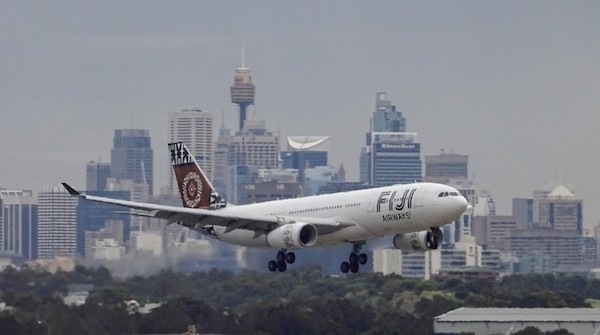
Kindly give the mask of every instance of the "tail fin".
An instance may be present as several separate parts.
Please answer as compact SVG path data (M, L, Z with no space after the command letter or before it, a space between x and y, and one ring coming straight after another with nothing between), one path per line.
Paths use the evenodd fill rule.
M171 163L173 166L180 193L184 207L193 208L209 208L213 209L225 207L226 203L218 194L183 142L176 142L174 143L169 143L168 146L171 153Z

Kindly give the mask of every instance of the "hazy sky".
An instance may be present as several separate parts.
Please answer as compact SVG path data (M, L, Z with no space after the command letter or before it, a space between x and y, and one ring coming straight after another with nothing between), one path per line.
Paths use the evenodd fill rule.
M236 107L230 101L229 91L235 68L240 65L240 47L245 44L247 66L251 68L257 91L254 118L267 120L267 127L286 135L332 135L331 165L345 164L349 179L358 179L358 158L375 104L375 92L383 90L407 118L407 131L418 132L423 155L437 154L442 150L470 155L470 169L479 188L489 190L498 203L500 214L509 214L512 197L531 197L533 190L562 183L584 200L585 223L592 224L600 220L600 154L598 136L600 104L600 1L315 1L3 1L0 5L0 187L34 189L65 181L84 188L85 164L90 160L109 161L114 129L131 127L150 129L154 151L156 189L167 183L168 157L166 148L168 112L197 107L216 113L218 126L223 111L230 129L238 125Z

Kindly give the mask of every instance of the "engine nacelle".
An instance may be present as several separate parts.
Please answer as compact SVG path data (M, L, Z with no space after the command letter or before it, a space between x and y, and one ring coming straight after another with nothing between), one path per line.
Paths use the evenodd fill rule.
M432 231L431 230L400 234L395 235L393 239L393 244L395 248L403 250L421 251L436 250L441 243L443 239L443 233L438 229Z
M267 243L270 247L275 248L287 249L308 247L312 246L316 243L318 235L316 228L312 224L306 223L296 223L292 224L286 224L279 227L268 233L267 238Z

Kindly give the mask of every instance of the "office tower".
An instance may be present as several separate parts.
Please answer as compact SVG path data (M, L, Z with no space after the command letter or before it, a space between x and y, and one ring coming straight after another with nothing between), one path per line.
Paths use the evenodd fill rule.
M226 190L222 196L226 198L228 202L240 204L247 198L244 191L244 185L252 181L257 174L259 169L273 169L279 167L279 156L280 152L279 141L279 133L268 131L265 127L265 122L261 120L247 120L243 129L232 136L219 136L216 146L216 151L215 156L218 157L216 167L220 172L218 175L224 179L216 178L214 184L225 186Z
M546 198L550 192L549 190L534 190L533 197L533 211L532 216L534 228L538 226L540 221L540 202L541 200Z
M494 249L503 251L507 251L507 242L511 236L511 232L518 229L517 222L515 218L511 216L505 216L492 215L488 216L477 216L473 218L472 230L472 234L476 240L477 244L485 246L489 249Z
M194 109L187 109L170 113L169 122L170 142L176 142L180 141L184 142L204 172L210 180L213 180L213 162L214 148L213 133L214 115L210 112L196 108ZM173 170L169 168L170 174L170 188L172 194L179 194Z
M449 154L442 151L439 155L433 155L425 156L425 180L433 182L449 183L450 180L455 179L460 179L464 180L468 179L468 156L464 155L451 153Z
M279 133L268 131L265 127L265 122L261 120L247 120L244 128L235 135L228 138L228 151L227 162L228 166L237 166L241 165L256 168L264 168L271 169L279 167Z
M31 191L15 190L0 190L0 251L6 255L27 259L29 260L37 258L38 211L38 206L36 200Z
M581 236L582 232L582 200L576 198L568 189L563 186L557 186L546 198L539 200L539 223L538 227L543 228L551 228L557 230L576 230Z
M422 181L422 162L420 158L420 144L417 140L417 134L402 132L398 133L388 132L373 132L371 135L371 173L370 184L377 186L384 186L396 184L404 184Z
M281 153L282 164L284 168L298 169L299 173L299 181L304 183L304 173L305 169L329 165L328 164L328 153L330 150L330 145L329 136L287 136L287 150Z
M384 92L376 92L376 102L375 111L372 116L372 132L406 132L406 119L401 112L396 110L396 106L392 105L391 101L387 100L387 94Z
M77 254L84 257L90 257L85 252L85 239L86 233L99 231L105 227L107 221L122 221L122 231L119 235L124 237L125 240L129 240L131 225L131 216L124 214L123 207L89 201L81 201L77 203L76 211L77 229L77 244L76 246ZM131 199L129 191L89 191L85 194L96 196L127 200Z
M577 231L573 230L539 229L527 229L525 230L512 230L508 239L508 243L509 251L523 262L527 258L531 258L526 262L543 262L546 258L552 261L549 267L560 266L580 265L584 259L582 249L582 238ZM550 269L543 271L547 273Z
M241 131L246 120L247 109L249 106L254 104L255 92L255 87L252 83L252 78L250 74L250 69L245 67L244 51L242 48L242 65L235 70L234 83L230 88L231 98L232 103L237 104L239 109L239 130Z
M144 184L148 185L149 193L151 195L153 191L153 150L151 147L151 139L149 134L149 130L141 129L117 129L114 134L113 145L111 152L111 162L110 173L112 178L123 179L129 179L138 184Z
M512 203L512 216L514 217L517 224L517 229L526 229L533 228L533 199L527 198L513 198Z
M422 162L420 156L420 144L417 140L417 133L406 132L406 121L401 112L397 111L395 106L391 105L384 92L377 92L376 97L376 108L372 115L370 129L366 136L366 145L361 148L360 161L360 181L371 185L380 186L402 183L409 183L421 181L422 177Z
M67 256L74 257L76 254L76 210L77 198L72 196L61 186L45 187L38 194L38 258L43 259L51 259L60 256Z
M86 166L86 191L105 191L107 187L107 180L110 176L110 163L105 163L90 161Z

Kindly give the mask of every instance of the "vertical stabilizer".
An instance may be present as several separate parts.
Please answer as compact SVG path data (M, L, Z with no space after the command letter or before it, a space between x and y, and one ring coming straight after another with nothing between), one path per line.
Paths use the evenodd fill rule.
M171 163L173 167L182 201L184 207L193 208L209 208L213 209L225 207L226 203L218 194L183 142L168 143L168 145L171 155Z

